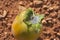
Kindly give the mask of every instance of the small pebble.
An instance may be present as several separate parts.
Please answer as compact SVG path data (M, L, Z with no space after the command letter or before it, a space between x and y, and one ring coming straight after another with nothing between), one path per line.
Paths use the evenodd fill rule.
M43 9L47 10L48 8L48 6L47 5L43 5Z
M56 12L52 12L51 14L50 12L50 17L54 17L53 18L57 17L57 13Z
M58 12L58 20L60 20L60 9Z
M4 32L5 35L7 35L7 32Z
M52 18L48 18L45 20L52 20Z
M33 1L35 2L33 3L38 5L44 3L41 1Z
M46 24L47 23L46 20L42 20L42 24Z
M4 10L2 15L0 15L0 18L4 18L7 14L7 12L8 11Z

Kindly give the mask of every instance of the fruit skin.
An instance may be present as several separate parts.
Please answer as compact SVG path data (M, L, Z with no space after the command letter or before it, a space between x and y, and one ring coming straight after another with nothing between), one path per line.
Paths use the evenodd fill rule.
M39 37L39 34L40 34L41 30L42 29L40 25L40 32L37 33L36 32L32 31L33 29L32 27L29 30L31 31L27 31L28 30L28 27L27 24L24 23L24 19L29 17L28 16L30 16L33 13L32 9L29 8L29 9L28 9L22 12L16 16L15 20L13 21L13 23L12 23L12 32L14 36L17 40L36 40ZM44 17L41 18L41 19ZM29 15L28 14L29 14Z

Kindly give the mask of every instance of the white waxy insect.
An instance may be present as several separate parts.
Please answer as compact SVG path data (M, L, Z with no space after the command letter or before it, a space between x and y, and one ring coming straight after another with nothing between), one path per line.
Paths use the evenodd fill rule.
M34 16L32 20L31 21L32 24L35 24L39 22L39 16Z

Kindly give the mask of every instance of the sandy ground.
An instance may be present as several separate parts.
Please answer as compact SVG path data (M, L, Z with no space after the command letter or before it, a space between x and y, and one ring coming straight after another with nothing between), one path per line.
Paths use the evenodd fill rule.
M18 13L22 11L26 8L27 8L31 7L36 13L45 14L45 17L42 22L43 26L43 30L42 33L41 33L39 38L37 39L40 40L60 40L60 0L0 0L0 40L15 40L14 36L12 34L11 29L11 25L15 18L17 14L20 14Z

